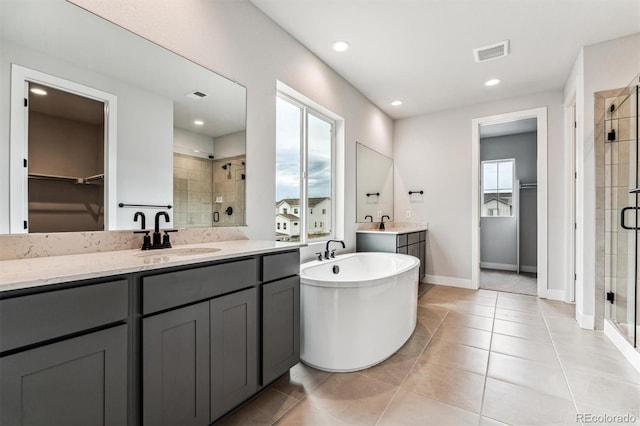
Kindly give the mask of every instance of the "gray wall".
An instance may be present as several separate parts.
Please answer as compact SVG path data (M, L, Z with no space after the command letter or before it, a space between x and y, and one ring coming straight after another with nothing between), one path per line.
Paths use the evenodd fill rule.
M515 158L516 179L523 183L537 182L537 132L520 134L488 138L481 138L480 143L480 151L481 161ZM516 239L516 219L507 217L481 218L481 262L515 266L517 262ZM520 199L519 217L520 221L520 266L525 267L537 267L537 191L533 189L524 189L519 191Z

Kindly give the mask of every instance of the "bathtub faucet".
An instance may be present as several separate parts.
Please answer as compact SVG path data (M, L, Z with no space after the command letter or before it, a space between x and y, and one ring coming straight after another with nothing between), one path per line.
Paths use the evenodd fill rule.
M340 240L328 240L326 244L326 248L324 254L324 259L328 259L336 257L335 256L335 250L333 250L330 254L329 250L329 246L331 242L336 242L341 244L342 248L346 248L344 241Z

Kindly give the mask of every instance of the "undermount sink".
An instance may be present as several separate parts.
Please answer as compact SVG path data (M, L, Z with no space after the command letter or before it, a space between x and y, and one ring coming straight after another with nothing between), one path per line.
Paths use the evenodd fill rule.
M136 254L135 256L140 257L167 256L186 256L204 254L208 254L220 251L220 248L199 247L201 248L181 248L161 249L144 251Z

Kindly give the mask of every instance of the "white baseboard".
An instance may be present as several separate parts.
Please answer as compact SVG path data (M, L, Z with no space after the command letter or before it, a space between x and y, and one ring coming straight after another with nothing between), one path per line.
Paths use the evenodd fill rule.
M453 277L430 275L425 275L424 281L431 284L442 285L454 287L473 289L472 285L471 280L467 279L462 279Z
M565 294L564 290L551 289L547 289L546 294L546 295L542 296L548 299L560 301L565 301Z
M576 312L576 319L580 327L584 329L594 330L595 328L595 316L593 315L585 315L577 311Z
M496 263L488 262L480 262L480 266L481 268L497 270L511 271L516 272L517 270L517 265ZM521 272L533 273L537 273L537 266L533 266L521 265L520 268Z
M621 335L619 331L609 320L605 319L604 324L604 333L609 339L638 372L640 373L640 352L634 349L630 343Z
M517 265L486 262L480 262L480 266L481 268L497 270L513 271L517 271Z

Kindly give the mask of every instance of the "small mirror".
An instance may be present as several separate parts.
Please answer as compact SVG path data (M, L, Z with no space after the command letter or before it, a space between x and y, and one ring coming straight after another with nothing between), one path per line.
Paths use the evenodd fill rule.
M357 142L356 147L357 174L356 181L356 213L357 215L356 222L379 221L382 215L387 215L393 219L393 160ZM365 218L370 215L373 219Z

